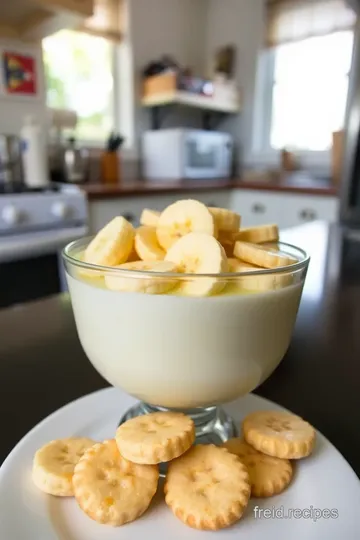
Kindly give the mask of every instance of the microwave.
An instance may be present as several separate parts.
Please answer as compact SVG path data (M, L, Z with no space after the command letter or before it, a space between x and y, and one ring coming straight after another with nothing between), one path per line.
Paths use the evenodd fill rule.
M229 178L232 172L233 152L233 141L230 134L212 131L176 128L160 130L148 131L143 134L142 144L143 174L146 179L150 180L175 179L203 179Z

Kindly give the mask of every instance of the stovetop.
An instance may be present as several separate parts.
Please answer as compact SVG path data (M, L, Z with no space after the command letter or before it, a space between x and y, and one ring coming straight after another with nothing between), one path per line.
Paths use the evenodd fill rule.
M61 190L61 186L57 184L51 184L47 187L31 188L22 183L12 183L8 184L0 184L0 195L7 194L13 195L14 194L19 194L40 193L56 193Z
M0 237L35 231L58 229L84 225L88 222L87 199L85 194L78 186L67 184L51 184L48 188L31 189L21 184L14 184L8 188L3 187L0 191Z

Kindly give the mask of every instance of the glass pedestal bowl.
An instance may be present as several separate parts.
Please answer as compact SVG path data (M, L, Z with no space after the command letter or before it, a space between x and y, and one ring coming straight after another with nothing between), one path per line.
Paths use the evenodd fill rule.
M92 364L108 382L140 400L138 404L119 418L120 423L131 417L160 410L180 410L194 418L198 440L216 443L237 435L237 427L220 405L245 395L262 383L280 363L289 345L296 318L309 260L305 252L288 244L267 244L270 249L279 249L296 259L296 264L274 270L254 270L246 272L210 275L158 273L97 266L82 262L81 257L90 239L82 239L69 244L63 252L67 278L78 334L83 348ZM184 283L215 279L222 283L222 291L214 296L185 296L182 291ZM140 280L150 280L167 280L169 291L165 294L152 294L136 291ZM130 291L108 289L105 282L108 276L129 285Z

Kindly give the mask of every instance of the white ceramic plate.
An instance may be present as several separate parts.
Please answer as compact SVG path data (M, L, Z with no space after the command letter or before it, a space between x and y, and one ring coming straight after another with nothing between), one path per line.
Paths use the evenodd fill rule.
M187 527L174 517L165 504L160 490L148 511L139 520L119 528L112 528L96 523L81 512L73 498L56 498L40 492L33 484L31 478L31 467L33 455L38 448L51 439L73 436L84 436L99 440L113 437L119 418L128 407L134 404L134 400L117 389L105 389L87 396L67 405L43 421L24 437L4 462L0 470L0 540L185 540L211 538L218 540L257 540L261 539L274 540L289 538L296 540L360 540L360 481L342 456L322 435L318 434L316 449L311 457L297 464L293 482L283 494L267 499L251 500L244 518L231 528L216 533L196 531ZM281 408L252 394L225 407L235 420L240 421L244 415L254 410ZM275 512L289 516L290 509L298 509L297 517L273 517ZM255 506L259 515L268 508L267 517L255 518ZM313 517L316 508L316 514L323 513L316 521ZM339 517L329 517L330 511ZM301 518L299 512L305 513Z

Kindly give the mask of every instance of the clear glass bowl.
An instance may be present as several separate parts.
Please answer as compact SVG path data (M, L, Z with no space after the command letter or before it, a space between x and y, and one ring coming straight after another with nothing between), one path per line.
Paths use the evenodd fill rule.
M238 398L253 390L265 380L280 363L289 345L296 318L309 260L305 252L291 245L280 243L265 245L270 249L279 249L297 260L293 265L276 269L209 275L145 272L93 265L81 261L82 254L91 239L85 238L69 244L63 252L67 278L78 334L84 350L92 364L109 383L124 390L129 394L139 399L141 403L126 413L123 419L155 410L172 409L181 410L194 417L199 436L207 435L207 440L218 442L236 434L236 429L231 420L218 405ZM131 290L136 290L137 280L167 280L170 291L165 294L151 294L139 292L128 292L106 289L105 275L128 282ZM213 297L183 296L181 292L183 282L198 282L217 278L223 285L223 291Z

